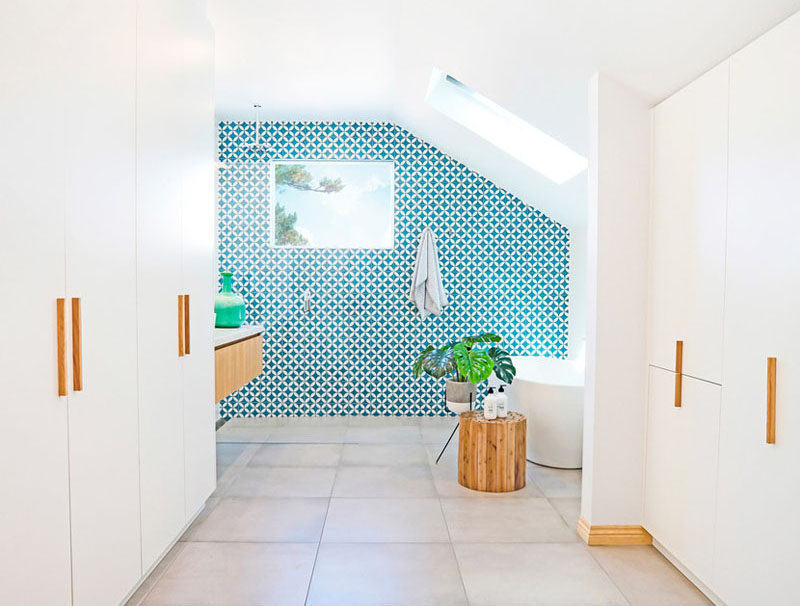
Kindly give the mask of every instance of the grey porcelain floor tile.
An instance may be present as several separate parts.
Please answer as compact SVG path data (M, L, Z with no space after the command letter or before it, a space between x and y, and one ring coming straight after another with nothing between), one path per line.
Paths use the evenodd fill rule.
M322 542L356 543L363 542L449 542L449 537L439 501L435 498L425 499L335 498L330 501Z
M624 547L592 547L589 552L600 564L633 606L683 606L706 605L711 603L699 590L656 550L650 546L626 546Z
M421 444L421 433L418 425L412 426L388 426L366 427L348 427L344 440L348 443L379 443L402 444Z
M444 498L486 498L499 499L538 498L544 496L537 486L531 482L527 482L525 487L515 491L500 493L491 493L469 489L459 484L457 465L440 462L440 464L431 466L435 486L438 494Z
M348 417L344 415L316 415L314 416L300 416L280 417L280 425L288 427L342 427L348 425Z
M515 544L455 544L454 547L470 604L476 606L626 606L627 601L598 564L590 555L586 546L580 543L532 543Z
M309 606L445 606L467 605L467 601L451 546L447 544L344 544L322 543L320 547L307 601Z
M221 497L211 496L207 500L202 510L201 511L192 522L189 527L179 539L181 541L189 540L188 538L196 527L202 524L209 516L214 509L220 504Z
M398 427L403 426L418 427L420 423L420 417L408 415L399 416L367 415L354 415L348 417L348 425L352 427Z
M345 444L342 451L340 465L379 466L410 465L426 465L428 459L424 447L418 444Z
M227 420L223 427L274 427L282 424L284 418L280 417L236 417Z
M347 427L343 425L325 426L303 425L286 425L273 429L269 436L269 442L294 443L343 443Z
M569 542L578 540L576 532L568 527L561 517L544 498L524 499L482 499L462 498L460 499L441 499L442 506L451 537L453 542L480 542L489 543L512 542Z
M301 606L304 602L317 548L316 544L238 543L184 543L185 546L146 598L145 606L232 606L236 605L259 606Z
M439 446L438 452L445 443L455 428L455 430L450 446L456 445L455 451L457 451L459 432L456 428L459 422L454 419L445 424L437 426L421 426L421 435L423 443L435 446Z
M145 601L148 595L178 555L185 548L185 543L177 542L154 568L129 600L125 602L125 606L141 606Z
M266 442L271 434L278 427L262 425L264 426L251 425L253 426L230 426L226 422L220 429L216 431L216 441L219 443L253 443Z
M216 446L216 454L217 466L229 466L236 463L246 448L248 444L238 443L218 443Z
M293 444L265 444L261 446L248 463L249 466L284 466L333 467L338 466L342 450L342 444Z
M551 504L560 514L570 528L575 529L577 528L577 524L580 517L581 504L581 500L578 496L577 498L550 498L549 500Z
M436 493L429 467L425 465L416 466L339 466L333 493L333 497L385 497L389 498L428 497L435 497Z
M581 497L581 470L568 470L545 467L528 462L527 467L528 479L534 482L542 491L546 497Z
M278 497L329 497L336 473L336 468L328 467L247 467L242 469L238 475L224 491L223 496L255 497L259 496Z
M328 506L328 498L225 498L201 521L194 525L186 534L184 540L199 541L272 542L319 542Z

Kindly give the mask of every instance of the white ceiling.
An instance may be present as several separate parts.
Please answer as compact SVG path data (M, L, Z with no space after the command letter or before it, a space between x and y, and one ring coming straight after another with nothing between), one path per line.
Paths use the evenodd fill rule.
M800 8L800 0L496 0L269 0L208 0L210 17L215 29L217 66L216 97L218 119L252 119L252 103L261 102L263 120L389 120L403 126L568 226L579 227L585 222L586 173L558 187L423 103L432 66L436 66L583 154L587 154L587 80L594 71L602 71L640 92L651 104L661 100Z

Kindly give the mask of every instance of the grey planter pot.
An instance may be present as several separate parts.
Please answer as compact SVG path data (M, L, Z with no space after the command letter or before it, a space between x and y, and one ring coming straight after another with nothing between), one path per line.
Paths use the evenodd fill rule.
M446 390L445 397L448 409L457 414L470 410L470 400L474 405L476 398L476 385L470 382L458 382L448 379L446 382Z

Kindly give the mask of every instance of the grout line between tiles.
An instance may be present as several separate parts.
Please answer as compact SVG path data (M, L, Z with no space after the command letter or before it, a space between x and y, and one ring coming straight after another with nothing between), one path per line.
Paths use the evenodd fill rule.
M338 474L339 467L337 464L335 471L328 498L328 501L322 527L318 539L317 548L309 577L308 584L304 601L305 606L308 602L308 601L316 567L316 565L324 534L331 503Z

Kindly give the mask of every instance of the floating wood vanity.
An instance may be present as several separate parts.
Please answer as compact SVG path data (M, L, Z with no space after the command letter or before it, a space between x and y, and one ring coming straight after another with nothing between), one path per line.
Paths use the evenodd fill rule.
M214 333L215 361L215 401L218 402L256 378L263 370L262 352L263 348L263 326L243 326L239 328L215 328Z

